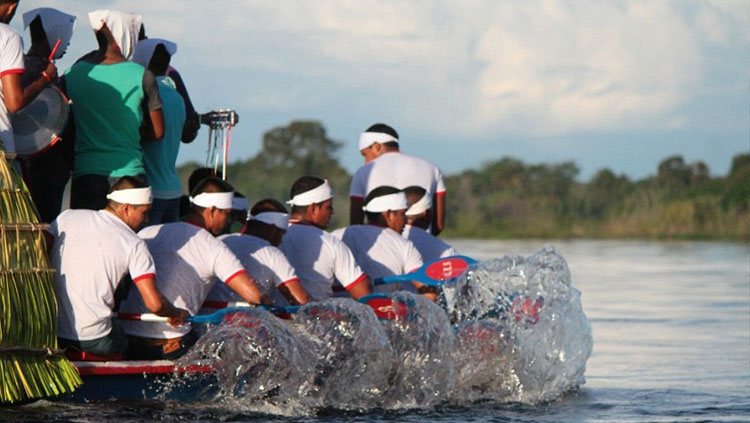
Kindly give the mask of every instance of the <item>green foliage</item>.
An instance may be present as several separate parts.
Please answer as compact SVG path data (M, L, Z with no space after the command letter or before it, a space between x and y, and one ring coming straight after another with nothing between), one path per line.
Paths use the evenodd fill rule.
M601 169L587 182L576 181L579 171L575 163L527 164L516 158L507 157L484 163L479 170L469 170L446 177L447 194L446 237L538 238L596 237L673 238L706 238L750 241L750 153L735 156L729 176L712 178L704 162L688 163L679 155L666 158L657 166L656 175L634 182L607 169ZM314 121L295 121L284 127L274 128L264 134L262 149L254 158L228 166L228 180L252 202L268 197L286 201L292 183L300 176L311 175L328 178L336 193L334 204L336 211L331 227L347 225L349 215L348 190L351 178L335 157L342 143L329 139L321 123ZM189 164L179 169L184 182L197 164Z

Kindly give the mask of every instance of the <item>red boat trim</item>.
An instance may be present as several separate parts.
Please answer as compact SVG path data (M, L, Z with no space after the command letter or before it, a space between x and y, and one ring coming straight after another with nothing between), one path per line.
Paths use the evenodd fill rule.
M215 371L210 366L202 365L177 366L173 361L167 360L158 360L154 361L107 361L103 362L75 361L73 363L81 376L113 375L152 374L170 374L175 372L180 373L212 373Z

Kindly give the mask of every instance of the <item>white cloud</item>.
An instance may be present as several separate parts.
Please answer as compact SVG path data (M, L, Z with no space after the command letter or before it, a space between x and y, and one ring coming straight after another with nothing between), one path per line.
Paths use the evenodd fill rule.
M694 120L684 110L696 93L713 89L707 78L706 53L716 46L744 45L745 59L750 35L750 2L583 1L532 0L523 2L469 1L394 1L376 0L353 2L326 0L316 2L239 0L196 7L177 0L116 0L106 6L143 13L149 35L175 39L181 46L175 61L198 93L254 110L270 109L287 114L283 122L327 103L343 121L373 111L382 111L418 131L456 137L469 132L479 136L502 132L536 136L592 130L683 128ZM79 31L86 32L85 11L103 7L95 0L82 0L69 8L79 16ZM747 73L727 85L746 84ZM94 36L85 34L90 47Z

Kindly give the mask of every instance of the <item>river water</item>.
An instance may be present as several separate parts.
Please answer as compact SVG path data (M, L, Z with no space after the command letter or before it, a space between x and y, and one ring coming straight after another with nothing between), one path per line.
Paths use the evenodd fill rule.
M593 333L593 351L586 364L585 383L577 390L540 403L483 401L467 405L448 402L424 408L393 409L377 408L363 411L317 410L314 415L290 417L276 416L232 408L222 404L187 404L149 401L76 404L42 401L24 406L0 409L0 421L142 422L146 421L273 422L416 422L427 421L450 422L739 422L750 421L750 245L702 242L588 241L495 241L453 240L453 244L462 253L484 261L510 255L530 256L551 243L568 263L572 284L581 294L581 303Z

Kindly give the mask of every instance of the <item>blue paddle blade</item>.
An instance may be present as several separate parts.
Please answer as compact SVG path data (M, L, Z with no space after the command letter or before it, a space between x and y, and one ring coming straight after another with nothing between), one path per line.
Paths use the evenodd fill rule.
M227 315L231 315L235 313L247 312L257 307L230 307L222 309L210 314L190 316L186 320L189 322L199 324L220 324L225 321ZM296 313L300 306L288 306L284 307L278 306L267 306L263 305L258 307L262 308L274 314L279 314L286 315Z
M419 282L425 285L436 286L441 286L447 284L467 270L470 265L476 263L477 261L469 257L461 255L446 257L433 260L425 264L417 270L411 273L400 275L389 276L377 279L373 282L376 285L414 281Z

